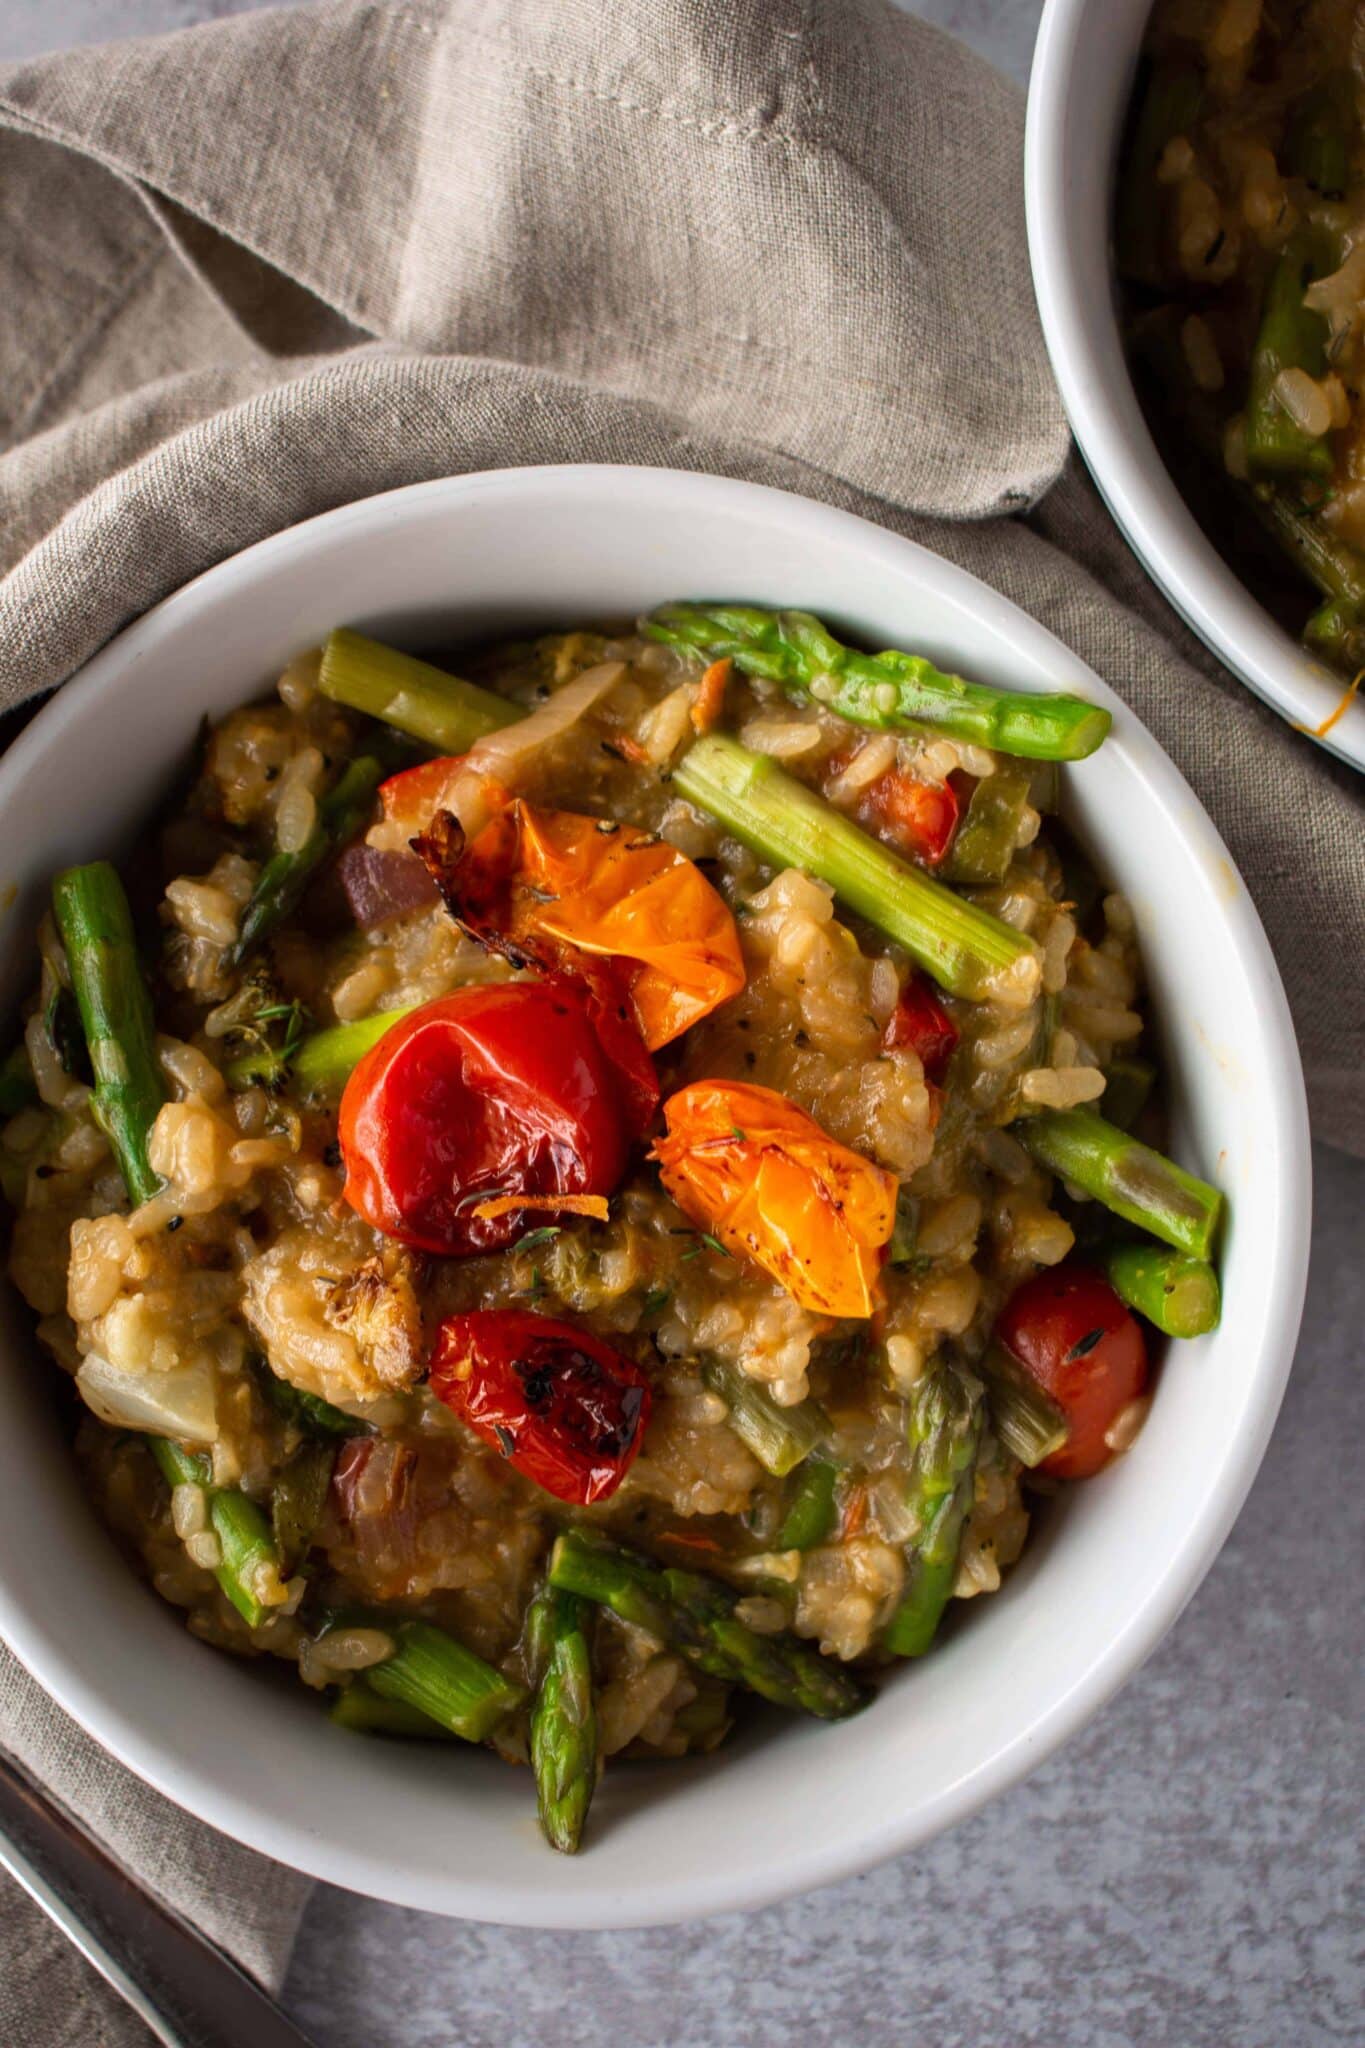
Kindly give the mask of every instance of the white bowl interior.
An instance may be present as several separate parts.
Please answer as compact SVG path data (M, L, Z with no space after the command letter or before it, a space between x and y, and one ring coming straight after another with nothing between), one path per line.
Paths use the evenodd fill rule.
M1150 1422L1132 1453L1052 1517L1001 1595L965 1613L923 1665L904 1669L856 1722L828 1727L775 1718L708 1762L610 1773L588 1854L566 1862L539 1843L529 1781L483 1754L366 1743L330 1727L310 1695L201 1647L130 1573L82 1500L48 1398L51 1369L12 1308L0 1356L7 1424L0 1441L0 1629L38 1677L105 1746L183 1805L259 1848L331 1880L402 1903L474 1917L547 1925L626 1925L748 1906L846 1874L922 1839L1031 1767L1129 1675L1185 1602L1221 1543L1261 1457L1292 1352L1307 1256L1307 1141L1301 1082L1284 999L1254 911L1218 837L1183 781L1126 709L1058 642L993 593L923 551L849 516L751 486L649 470L521 470L420 486L335 512L253 549L190 585L117 640L38 719L0 766L0 876L15 884L0 995L13 1004L30 980L29 935L54 868L127 847L200 722L267 688L285 661L340 621L417 648L481 633L637 612L678 594L727 594L808 606L872 640L914 646L981 678L1028 689L1079 688L1115 710L1113 739L1071 778L1071 813L1107 875L1135 904L1174 1083L1178 1154L1219 1178L1231 1197L1222 1328L1168 1360Z
M1025 176L1031 263L1045 338L1070 422L1095 482L1132 548L1185 621L1235 673L1293 724L1313 732L1338 709L1344 679L1305 652L1268 614L1212 547L1179 493L1152 439L1134 391L1120 336L1111 248L1112 203L1120 139L1151 0L1048 0L1040 27L1030 85ZM1365 702L1355 700L1321 743L1365 769Z

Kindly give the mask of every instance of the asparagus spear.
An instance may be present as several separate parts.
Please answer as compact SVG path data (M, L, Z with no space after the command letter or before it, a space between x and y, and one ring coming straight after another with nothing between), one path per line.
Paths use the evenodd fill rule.
M271 1505L271 1530L282 1573L296 1572L308 1554L325 1508L336 1454L333 1444L314 1441L301 1443L280 1471L273 1486Z
M308 1096L338 1092L362 1057L399 1021L418 1005L410 1005L327 1029L304 1038L288 1060L286 1076L300 1095ZM224 1075L233 1088L245 1087L262 1078L259 1053L253 1051L229 1062Z
M998 884L1004 880L1017 845L1024 814L1030 798L1030 778L1027 772L1011 765L977 782L966 814L955 836L947 869L948 879L955 883L974 885Z
M148 1158L148 1135L166 1095L154 1048L154 1024L151 997L138 960L128 901L116 871L107 863L99 862L61 872L53 883L53 913L64 946L94 1075L93 1114L110 1142L134 1207L149 1200L162 1185Z
M589 1608L575 1595L547 1587L537 1596L528 1614L527 1660L537 1676L537 1689L531 1711L530 1746L542 1830L553 1847L568 1855L577 1851L599 1771L599 1761L590 1651L585 1628Z
M1208 1258L1223 1206L1222 1193L1089 1110L1051 1110L1018 1120L1012 1132L1038 1162L1129 1222L1198 1259Z
M550 1556L549 1583L610 1609L622 1619L658 1637L712 1677L742 1685L778 1705L828 1719L843 1718L865 1705L869 1696L867 1688L834 1661L816 1652L791 1634L760 1635L735 1617L740 1595L719 1581L681 1570L661 1568L593 1531L575 1528L560 1535Z
M336 1439L371 1434L370 1425L346 1413L321 1397L299 1388L277 1375L263 1359L257 1363L257 1379L266 1399L278 1414L307 1433L322 1439Z
M269 932L283 922L297 905L310 881L325 863L358 833L368 818L385 768L374 754L364 754L351 760L318 806L315 826L302 848L294 852L277 852L263 865L243 915L239 938L229 954L229 964L237 967Z
M908 1657L923 1655L929 1648L952 1591L963 1531L974 1497L975 1464L981 1429L981 1393L947 1361L930 1367L912 1390L907 1413L907 1434L911 1452L910 1495L920 1524L909 1560L902 1600L885 1631L882 1644L891 1654Z
M209 1522L219 1541L222 1557L213 1574L222 1591L252 1629L262 1626L271 1611L257 1596L262 1573L280 1574L280 1559L266 1515L257 1504L237 1488L213 1489L208 1459L165 1438L149 1437L148 1446L168 1486L195 1485L207 1491Z
M375 1691L362 1672L338 1693L329 1710L329 1718L338 1725L355 1731L406 1739L452 1740L450 1731L419 1710L395 1698L387 1698Z
M1354 88L1348 72L1341 71L1312 88L1292 109L1287 126L1284 149L1285 168L1292 174L1303 178L1321 197L1333 200L1343 199L1349 182L1351 154L1356 124Z
M1300 368L1316 379L1326 370L1327 323L1304 304L1305 287L1325 268L1310 231L1299 231L1286 245L1271 272L1262 307L1261 322L1251 357L1245 417L1247 467L1260 475L1330 477L1334 462L1327 436L1309 434L1292 419L1276 395L1276 383L1282 369Z
M333 1617L329 1626L358 1625L381 1628L394 1639L395 1649L387 1659L366 1669L369 1687L384 1698L419 1710L452 1734L472 1742L482 1742L504 1717L524 1702L526 1691L442 1630L423 1621L369 1615Z
M1076 760L1093 753L1109 732L1110 713L1075 697L1031 695L973 684L942 671L925 658L892 650L865 656L837 641L812 614L796 611L775 612L749 606L674 604L660 608L642 626L649 638L698 650L711 662L728 656L743 672L776 681L798 703L816 699L851 722L879 730L901 730L925 723L958 737L1005 752L1034 758Z
M1105 1070L1105 1090L1101 1099L1107 1121L1123 1131L1130 1131L1147 1103L1156 1080L1156 1072L1152 1063L1137 1057L1113 1059Z
M1123 162L1117 209L1116 244L1119 272L1138 284L1159 287L1166 281L1161 244L1162 214L1157 169L1168 143L1191 129L1198 115L1203 89L1193 68L1152 67L1141 80L1135 97L1136 112Z
M1216 1328L1220 1315L1220 1292L1217 1274L1211 1264L1176 1250L1144 1242L1114 1244L1102 1254L1102 1263L1111 1284L1122 1300L1166 1334L1178 1338L1193 1338Z
M324 647L319 684L325 696L384 722L430 745L442 754L461 754L482 736L524 715L522 708L489 691L347 629L333 630Z
M897 942L947 990L971 998L1000 997L1023 1004L1037 992L1041 973L1039 950L1031 940L907 864L772 761L715 732L694 743L672 773L677 790L773 866L795 866L829 883L846 903Z
M1360 604L1349 598L1327 598L1311 615L1304 626L1302 637L1305 647L1339 669L1354 675L1365 662L1365 617Z
M1026 1467L1034 1468L1066 1443L1069 1431L1062 1409L1049 1397L1026 1370L998 1344L992 1342L978 1366L987 1384L993 1427L1002 1445Z
M833 1533L838 1521L836 1491L840 1470L838 1462L816 1451L796 1469L782 1520L774 1538L773 1547L778 1552L793 1550L806 1551L823 1545Z
M811 1401L792 1407L780 1407L764 1388L735 1367L710 1357L701 1365L701 1376L706 1387L724 1400L729 1410L729 1426L769 1473L783 1478L814 1450L825 1433L824 1419Z

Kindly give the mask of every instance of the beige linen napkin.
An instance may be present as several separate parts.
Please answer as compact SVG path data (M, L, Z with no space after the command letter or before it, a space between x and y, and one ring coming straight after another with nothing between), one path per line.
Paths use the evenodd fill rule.
M1213 668L1153 595L1074 465L1033 308L1021 205L1022 104L1016 92L965 50L874 0L341 0L0 71L0 709L50 690L132 617L199 571L273 530L363 494L459 470L538 461L615 460L745 475L855 509L964 563L1055 629L1127 697L1177 759L1218 821L1266 919L1293 1000L1320 1134L1365 1150L1360 962L1365 944L1365 847L1359 783ZM0 1739L25 1730L30 1761L119 1838L123 1853L269 1978L282 1971L299 1888L145 1794L47 1707L11 1663L0 1664ZM91 2020L74 1969L11 1912L0 1946L0 2037L9 2045L122 2039L104 2008Z

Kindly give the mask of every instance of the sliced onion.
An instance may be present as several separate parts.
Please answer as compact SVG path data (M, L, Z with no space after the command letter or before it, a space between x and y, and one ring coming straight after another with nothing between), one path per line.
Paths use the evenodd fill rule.
M216 1442L219 1432L216 1410L216 1378L211 1366L205 1361L164 1371L129 1372L116 1368L96 1354L86 1356L77 1374L77 1387L88 1407L102 1421L113 1426L165 1435L196 1445Z

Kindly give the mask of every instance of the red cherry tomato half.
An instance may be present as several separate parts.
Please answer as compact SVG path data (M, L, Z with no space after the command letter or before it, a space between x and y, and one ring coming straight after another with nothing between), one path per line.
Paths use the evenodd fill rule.
M920 1058L926 1079L934 1083L941 1083L960 1036L957 1026L925 977L912 973L884 1030L882 1043L885 1050L913 1049Z
M542 982L465 988L413 1012L394 1026L357 1065L341 1098L338 1135L346 1170L345 1198L371 1225L412 1248L449 1256L501 1249L528 1227L521 1212L481 1220L470 1213L480 1200L502 1195L611 1194L625 1169L630 1137L618 1080L576 987L553 977Z
M959 798L951 783L926 783L897 768L892 767L858 792L853 809L860 823L910 857L931 867L941 864L951 845L960 813ZM834 755L829 764L829 773L836 776L853 759L856 747Z
M641 1368L575 1325L525 1311L504 1309L472 1312L447 1318L438 1329L430 1372L430 1389L486 1442L499 1451L519 1472L559 1500L583 1506L606 1498L618 1488L638 1451L650 1416L650 1385Z
M1076 1265L1047 1270L1019 1286L997 1320L997 1337L1064 1412L1070 1432L1067 1442L1038 1468L1057 1477L1077 1479L1096 1474L1114 1455L1104 1439L1120 1412L1144 1391L1148 1377L1146 1346L1140 1325L1103 1276L1092 1268Z

